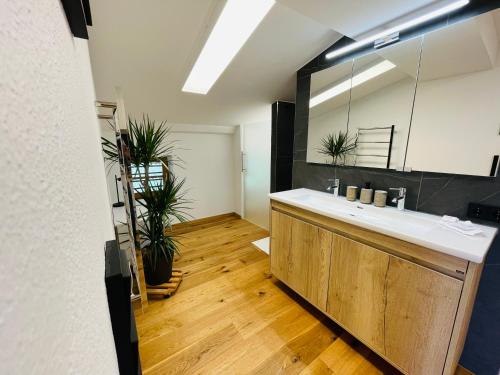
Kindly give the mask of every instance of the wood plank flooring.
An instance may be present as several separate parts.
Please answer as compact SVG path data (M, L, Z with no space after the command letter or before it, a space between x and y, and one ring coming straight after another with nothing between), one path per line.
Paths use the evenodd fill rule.
M175 267L184 271L184 279L175 296L165 300L150 299L149 307L143 312L136 311L136 321L140 339L139 344L143 374L364 374L399 374L396 370L316 310L277 280L269 275L269 260L267 255L253 247L250 242L267 236L268 232L235 216L226 215L191 226L183 226L175 231L182 236L181 256L175 261Z

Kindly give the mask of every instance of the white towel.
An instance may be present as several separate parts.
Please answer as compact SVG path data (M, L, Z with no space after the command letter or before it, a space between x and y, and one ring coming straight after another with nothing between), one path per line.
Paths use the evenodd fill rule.
M461 221L456 217L445 215L440 219L440 224L446 227L465 235L472 236L477 235L483 233L483 232L478 226L474 224L470 221Z

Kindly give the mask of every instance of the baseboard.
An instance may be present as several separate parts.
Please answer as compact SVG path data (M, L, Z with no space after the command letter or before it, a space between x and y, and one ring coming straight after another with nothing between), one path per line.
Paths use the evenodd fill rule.
M228 213L202 218L196 219L186 222L173 224L172 227L173 230L183 229L187 228L211 223L220 221L231 218L240 219L241 217L240 215L234 212L230 212L232 213Z

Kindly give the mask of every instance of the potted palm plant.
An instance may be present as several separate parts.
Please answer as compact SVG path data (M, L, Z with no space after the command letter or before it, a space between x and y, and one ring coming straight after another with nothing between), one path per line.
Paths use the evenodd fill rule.
M140 237L142 254L144 261L144 269L146 281L149 285L157 285L167 282L170 278L172 274L173 261L175 253L178 253L178 242L176 238L171 235L171 226L174 219L180 222L186 221L187 201L182 190L185 179L179 179L170 173L163 182L163 184L153 189L142 189L141 193L141 197L137 202L146 209L145 213L139 215L138 233Z
M137 226L137 232L144 262L144 270L146 281L149 285L158 285L166 282L171 278L174 255L178 253L179 243L170 230L174 221L187 222L188 201L185 197L183 190L185 180L177 178L169 168L167 160L173 160L174 144L168 140L169 130L164 122L157 123L144 115L141 122L129 119L128 124L130 135L130 152L137 203L145 209L138 217ZM116 144L102 137L102 146L105 159L109 162L118 162L118 155ZM151 176L150 172L152 164L162 164L163 174L161 178Z
M332 165L339 165L341 161L345 164L345 158L348 153L354 150L357 146L357 137L353 137L349 136L348 132L339 131L338 133L332 133L321 139L321 145L317 152L328 156L332 158Z

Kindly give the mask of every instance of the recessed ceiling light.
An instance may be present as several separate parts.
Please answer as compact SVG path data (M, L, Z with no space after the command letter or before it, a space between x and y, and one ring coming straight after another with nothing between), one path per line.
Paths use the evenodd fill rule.
M394 33L398 33L402 31L426 22L433 19L458 9L468 4L470 0L459 0L418 17L386 30L363 39L359 41L355 42L326 54L326 58L329 59L339 56L367 45Z
M253 32L275 3L275 0L253 0L249 1L233 0L227 0L225 5L197 60L192 69L181 91L200 94L207 94L208 92Z
M396 67L394 64L387 60L384 61L352 77L352 80L348 79L317 95L310 99L309 107L311 108L318 105L339 95L344 92L378 76Z

